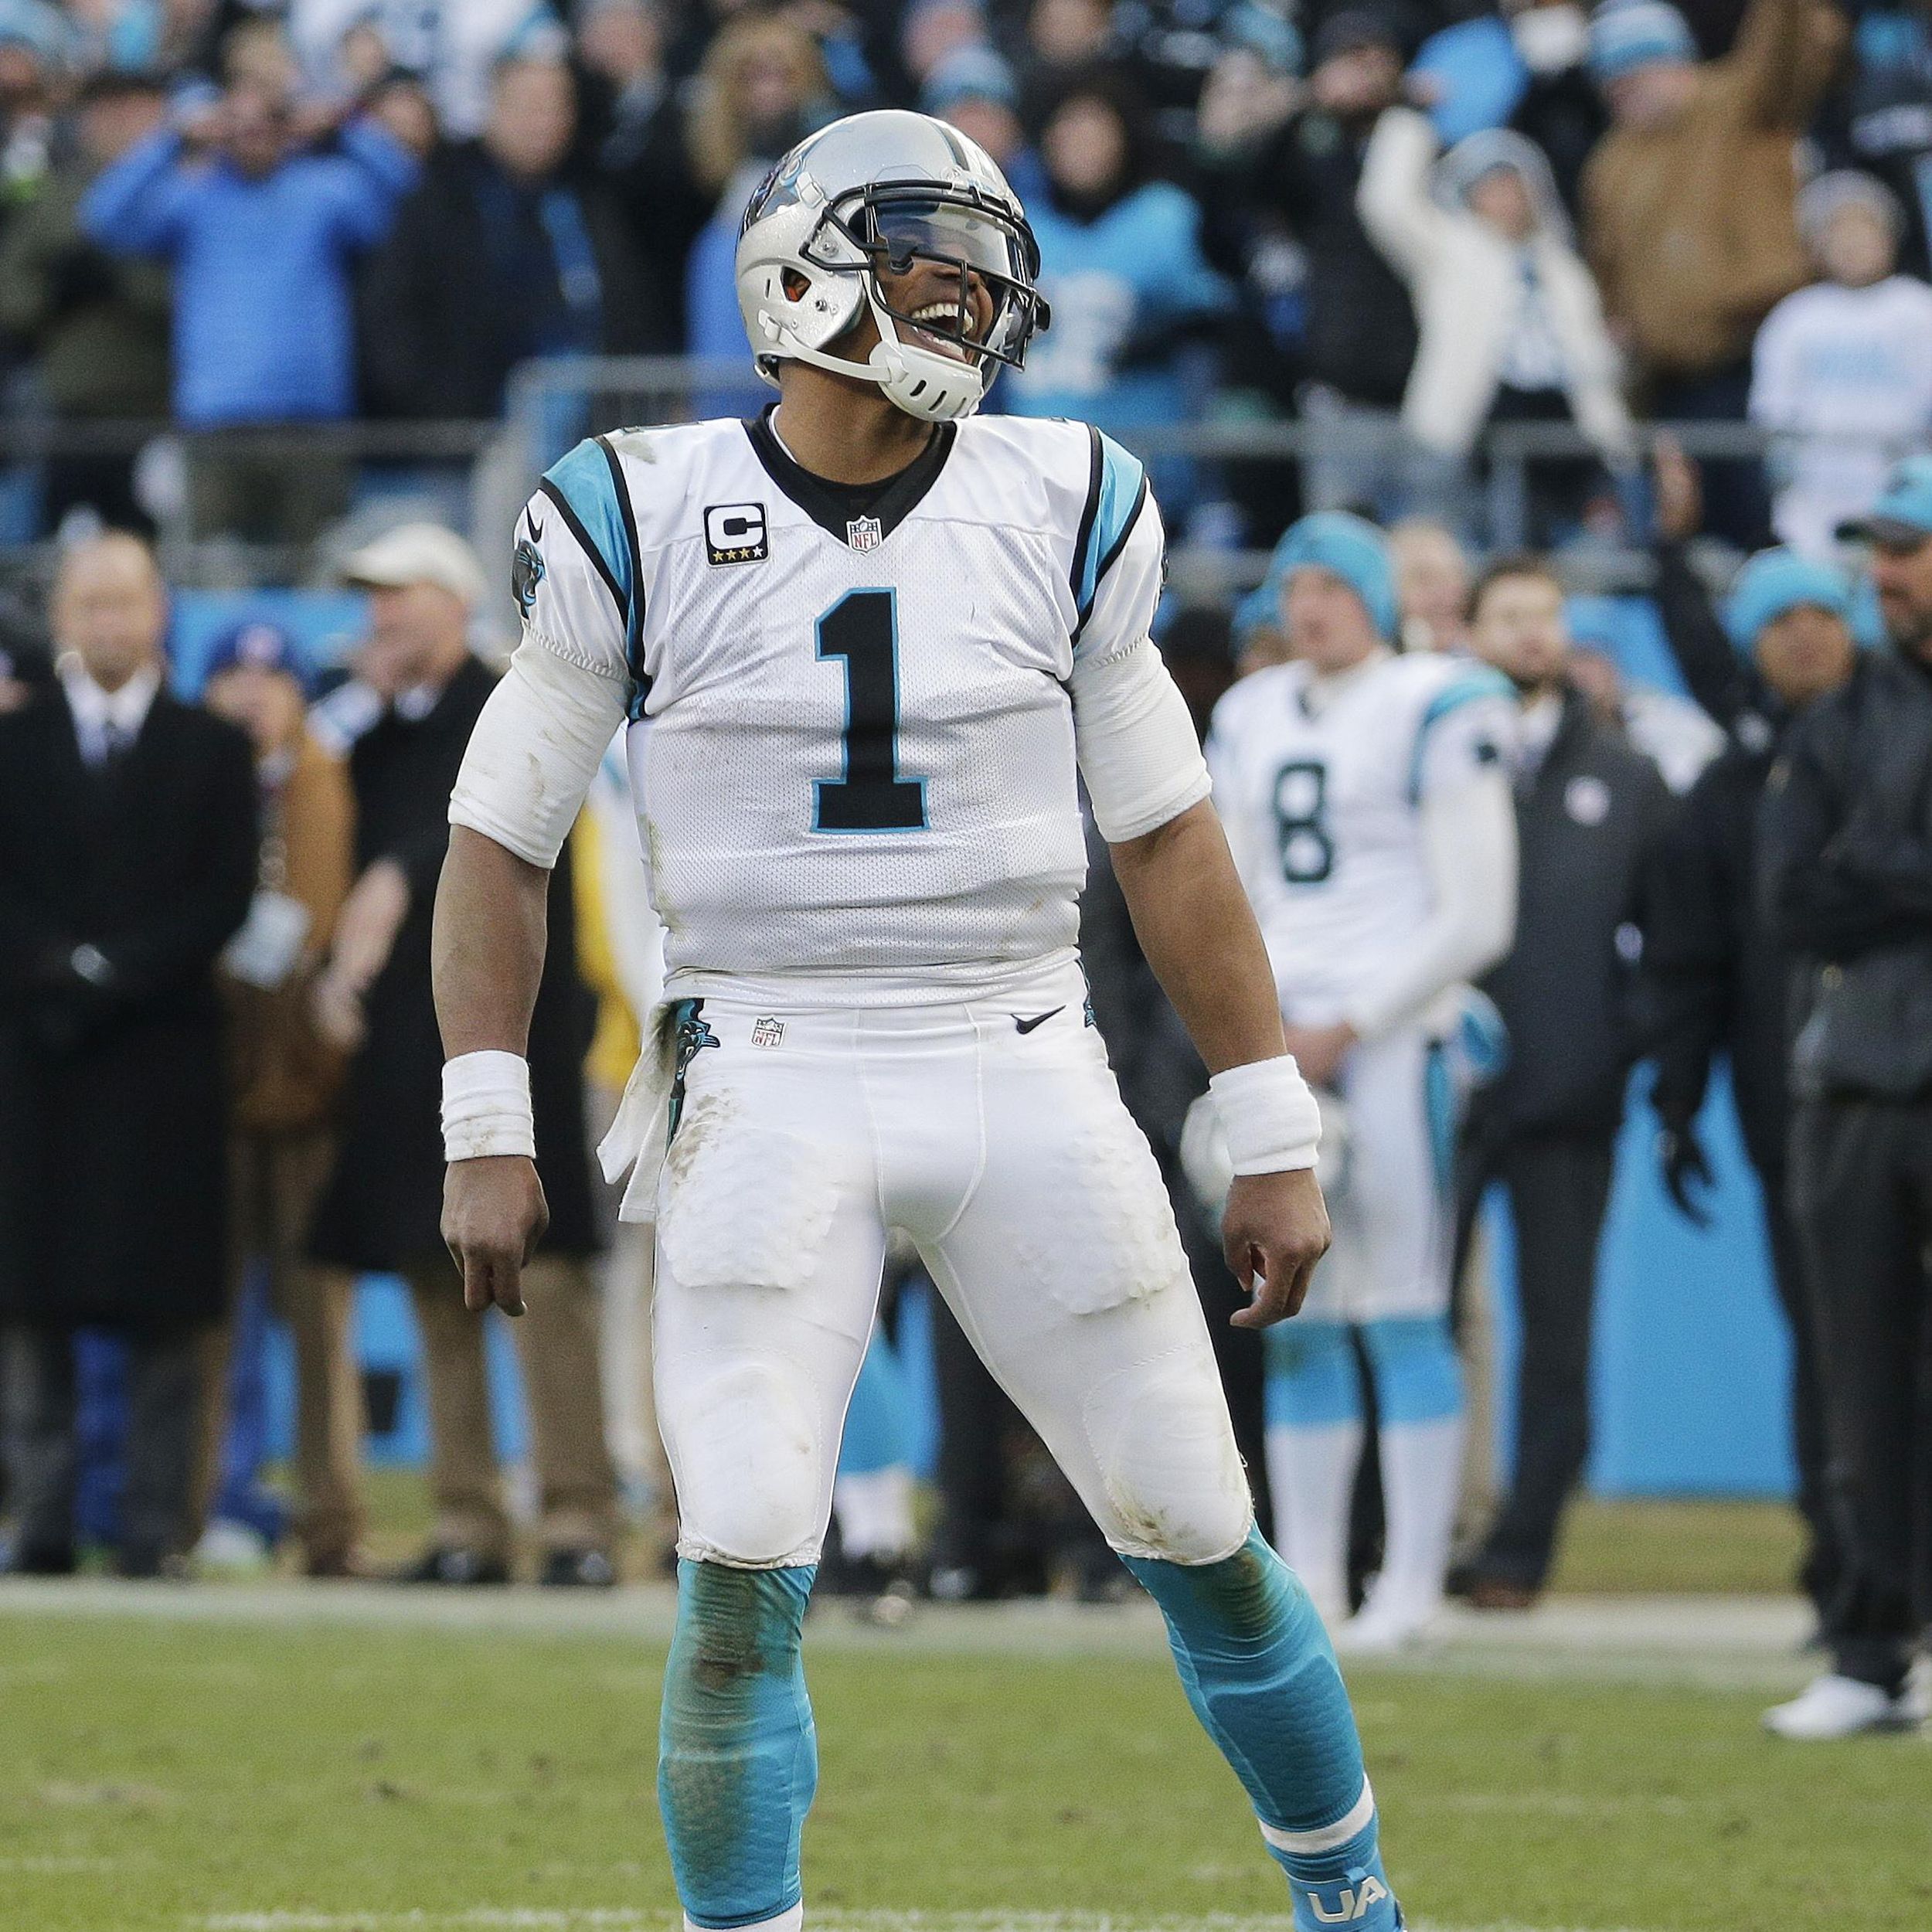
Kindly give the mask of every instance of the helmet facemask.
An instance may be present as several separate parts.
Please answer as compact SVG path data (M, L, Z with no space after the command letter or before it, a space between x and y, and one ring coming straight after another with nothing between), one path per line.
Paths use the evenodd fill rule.
M1017 203L996 201L970 182L963 186L919 180L879 182L818 204L812 225L798 247L796 258L820 294L855 277L879 338L865 362L835 355L824 335L814 344L789 328L773 339L781 354L831 371L876 382L894 404L926 420L954 420L977 409L1001 366L1019 367L1032 334L1049 324L1049 308L1033 284L1039 267L1038 247ZM888 301L884 278L904 276L921 261L950 270L953 298L949 313L910 312ZM991 314L983 331L978 327L975 287L991 298ZM837 333L843 335L859 317L854 304ZM848 310L846 302L816 302L819 311ZM801 181L803 199L814 199L809 183ZM757 216L760 198L754 197L747 230Z

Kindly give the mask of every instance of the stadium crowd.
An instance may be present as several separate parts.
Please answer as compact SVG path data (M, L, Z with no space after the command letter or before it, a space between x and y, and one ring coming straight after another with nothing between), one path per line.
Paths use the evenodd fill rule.
M455 767L493 674L471 645L496 570L453 532L409 524L356 549L344 580L369 594L369 621L325 693L295 641L265 620L236 625L216 647L199 707L170 696L167 587L141 538L189 529L301 548L336 524L365 479L325 426L368 421L494 422L514 370L544 359L625 353L744 357L730 262L743 204L757 178L797 140L839 114L917 104L955 122L1000 161L1032 213L1053 326L995 406L1090 420L1127 441L1163 425L1205 420L1299 421L1311 438L1297 466L1155 466L1169 523L1189 544L1273 545L1304 514L1359 515L1341 574L1402 648L1472 654L1504 672L1523 699L1514 949L1485 981L1515 1049L1475 1105L1459 1151L1464 1243L1492 1182L1506 1191L1516 1227L1525 1343L1512 1489L1451 1582L1480 1605L1532 1601L1588 1447L1591 1285L1631 1068L1652 1062L1665 1174L1688 1216L1709 1172L1695 1128L1714 1061L1728 1056L1794 1344L1807 1577L1842 1675L1890 1697L1925 1610L1925 1420L1914 1379L1932 1331L1932 12L1821 0L1301 7L1257 0L0 0L0 379L14 427L146 424L184 460L133 437L55 441L0 512L58 550L43 618L23 597L0 639L0 1315L8 1323L12 1563L58 1572L76 1561L76 1335L104 1327L127 1338L117 1561L128 1575L174 1575L223 1510L225 1399L239 1291L263 1267L297 1358L299 1543L318 1577L362 1567L362 1396L349 1353L351 1283L360 1270L406 1281L422 1334L436 1524L408 1575L452 1584L506 1580L512 1558L479 1328L461 1309L437 1233L440 1059L430 998L430 909ZM546 1583L615 1576L624 1500L662 1509L638 1315L650 1261L594 1178L589 1140L631 1066L658 971L623 852L622 796L592 799L553 894L544 1001L530 1055L553 1227L518 1330L536 1476L539 1573ZM1083 1590L1121 1580L939 1307L941 1520L918 1574L957 1597L1039 1586L1063 1568ZM1557 578L1532 558L1482 566L1486 436L1497 424L1574 427L1561 457L1535 468L1527 527L1559 559L1594 545L1647 552L1665 634L1693 699L1628 686L1568 634ZM1084 913L1094 1003L1124 1087L1168 1172L1203 1300L1225 1312L1236 1292L1181 1168L1188 1106L1206 1083L1138 954L1102 847ZM909 1480L892 1440L890 1348L880 1346L841 1478L845 1574L869 1598L912 1575ZM1279 571L1233 611L1189 605L1161 637L1203 730L1236 676L1297 648ZM1265 1489L1264 1356L1256 1340L1215 1323L1250 1471ZM1751 424L1769 440L1696 464L1648 425ZM890 1269L889 1312L918 1288L916 1260ZM1842 561L1844 526L1871 556L1860 582Z

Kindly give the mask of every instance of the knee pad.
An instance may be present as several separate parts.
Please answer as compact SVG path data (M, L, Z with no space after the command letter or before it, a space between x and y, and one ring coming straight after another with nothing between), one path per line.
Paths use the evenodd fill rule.
M1270 1428L1318 1428L1360 1421L1364 1415L1359 1369L1351 1331L1345 1324L1303 1318L1277 1325L1267 1332L1266 1421Z
M751 1569L816 1563L828 1505L829 1471L811 1396L776 1363L741 1361L659 1398L659 1417L673 1474L680 1518L679 1554L688 1560Z
M1110 1377L1087 1399L1085 1423L1104 1488L1105 1509L1097 1512L1108 1542L1123 1553L1191 1565L1217 1561L1241 1546L1253 1522L1253 1503L1212 1356L1204 1346L1200 1352L1158 1358Z
M1437 1421L1460 1414L1464 1406L1461 1366L1446 1316L1383 1319L1363 1325L1361 1332L1375 1378L1379 1422L1386 1426L1413 1425Z

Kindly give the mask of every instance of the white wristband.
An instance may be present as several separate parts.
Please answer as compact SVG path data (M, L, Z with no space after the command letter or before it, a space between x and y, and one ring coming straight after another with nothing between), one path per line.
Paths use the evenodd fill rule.
M535 1138L529 1064L522 1056L502 1050L481 1050L459 1056L444 1065L441 1118L447 1162L499 1156L535 1157Z
M1237 1175L1312 1168L1316 1164L1321 1135L1319 1105L1291 1055L1230 1068L1211 1077L1210 1087Z

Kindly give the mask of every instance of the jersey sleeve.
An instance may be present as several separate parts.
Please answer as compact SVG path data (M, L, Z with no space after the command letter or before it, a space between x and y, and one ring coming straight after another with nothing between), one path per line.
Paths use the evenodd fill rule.
M1141 462L1102 432L1090 430L1090 478L1073 552L1070 580L1077 617L1073 638L1076 659L1102 660L1129 651L1149 635L1165 577L1165 538L1161 519Z
M547 474L519 521L512 566L512 586L527 641L570 665L625 682L632 690L631 715L639 714L645 688L640 647L644 602L634 512L613 452L600 437L581 444Z
M1512 689L1499 673L1473 665L1458 672L1429 699L1419 721L1410 780L1410 801L1418 806L1431 798L1445 794L1498 770L1512 774L1518 762L1518 705Z

